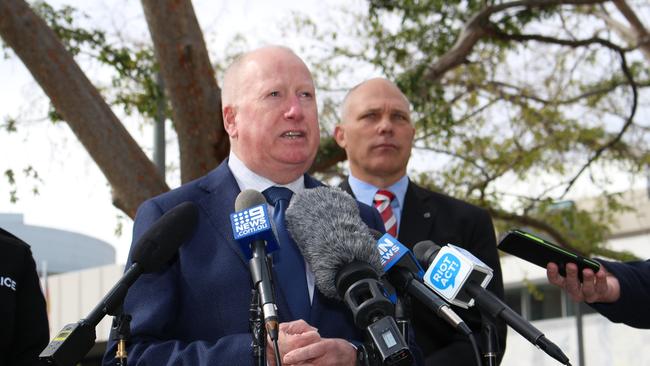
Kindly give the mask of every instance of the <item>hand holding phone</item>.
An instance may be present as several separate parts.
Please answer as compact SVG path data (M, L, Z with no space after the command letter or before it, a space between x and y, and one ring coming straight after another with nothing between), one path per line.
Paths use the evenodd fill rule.
M578 268L578 278L582 283L582 270L586 268L591 268L595 274L600 268L600 264L592 259L584 257L534 235L521 230L516 229L509 232L499 244L498 248L503 251L525 260L546 269L549 262L555 263L558 266L559 274L565 277L566 273L565 267L567 263L575 263Z
M566 276L560 276L557 265L550 263L547 267L547 277L550 283L564 289L569 296L576 302L584 301L588 303L600 302L605 303L617 302L620 297L620 284L617 278L611 274L603 267L597 272L588 271L583 274L583 281L578 281L578 267L573 263L567 263L566 268Z

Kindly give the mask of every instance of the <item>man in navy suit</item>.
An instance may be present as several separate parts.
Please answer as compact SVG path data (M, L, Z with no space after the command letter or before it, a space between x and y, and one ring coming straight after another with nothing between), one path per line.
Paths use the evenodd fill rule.
M341 110L341 123L335 128L335 138L338 144L346 150L350 171L349 178L341 184L342 188L355 196L357 200L377 207L386 223L385 229L410 249L420 241L431 240L441 246L449 243L460 246L471 252L494 270L494 275L487 289L503 299L504 293L500 265L496 248L495 233L491 219L486 211L470 204L419 186L409 180L406 170L411 151L415 130L410 114L410 103L395 84L383 78L375 78L363 82L351 89L345 98ZM426 364L438 366L472 366L476 364L471 344L467 338L456 331L416 300L412 300L412 324L418 345L424 354ZM477 336L481 333L482 319L476 307L469 310L454 307L455 311L463 318ZM505 348L506 327L502 321L495 321L500 347L499 359Z
M314 84L308 68L291 50L283 47L266 47L244 54L230 66L224 76L222 98L224 126L230 138L231 151L228 159L207 175L143 203L137 212L133 238L133 243L166 211L185 201L193 201L199 208L199 220L194 236L181 246L177 259L166 268L154 274L142 276L129 291L124 304L124 312L132 316L130 345L128 349L129 364L162 366L167 365L249 365L253 363L249 317L252 283L247 260L234 240L229 219L237 196L243 189L254 189L261 192L271 187L280 186L298 192L321 185L318 181L305 174L315 158L320 137ZM350 312L342 303L327 299L314 287L313 275L298 263L294 276L304 276L310 303L304 308L297 307L295 301L286 299L289 289L275 277L276 299L280 321L280 350L283 363L288 365L306 362L318 365L354 365L358 354L353 343L363 340L363 334L355 328ZM360 205L361 216L372 228L381 228L381 219L372 207ZM105 356L104 365L112 364L115 346L112 341ZM267 344L267 355L273 355L272 344ZM266 357L269 363L274 364L274 357ZM295 314L307 314L302 320Z
M551 262L547 266L547 277L551 283L564 289L575 302L584 301L610 320L617 323L622 323L638 328L650 329L650 315L647 310L650 305L650 261L614 262L599 260L601 267L595 274L591 269L583 269L583 281L578 280L578 269L576 263L567 263L566 268L566 277L560 276L557 264Z

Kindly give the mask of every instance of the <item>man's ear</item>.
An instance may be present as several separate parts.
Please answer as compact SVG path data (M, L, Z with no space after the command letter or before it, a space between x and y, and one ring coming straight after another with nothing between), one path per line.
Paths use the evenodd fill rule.
M237 133L236 114L236 108L231 105L226 105L223 109L223 124L225 130L231 138L237 137Z
M346 148L346 144L345 133L344 128L341 123L340 123L335 126L334 133L334 138L337 143L340 147L344 149Z

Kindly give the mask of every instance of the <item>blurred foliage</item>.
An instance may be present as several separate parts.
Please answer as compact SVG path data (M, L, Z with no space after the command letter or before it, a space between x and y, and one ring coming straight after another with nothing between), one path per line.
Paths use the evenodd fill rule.
M106 86L98 86L110 105L123 108L127 115L132 115L136 112L144 121L153 121L158 114L159 100L164 97L164 90L157 80L158 66L155 59L153 48L151 44L128 44L122 40L108 41L106 32L96 29L86 29L79 25L80 20L88 16L69 6L64 6L56 10L45 1L39 0L30 4L36 13L41 16L73 56L83 55L91 58L103 65L108 66L112 74L110 87ZM49 117L54 122L62 120L54 108L50 108ZM168 103L164 115L171 119L171 111Z
M578 251L626 259L630 253L613 253L603 246L611 230L610 224L614 216L632 209L632 204L612 190L615 176L610 172L624 172L634 179L643 179L650 161L649 122L635 113L639 101L647 100L650 77L650 62L634 46L625 44L595 14L611 4L577 6L564 4L546 7L519 6L493 12L478 23L484 33L459 65L447 71L439 78L431 78L430 71L468 31L467 27L477 14L508 3L491 1L373 1L363 13L333 16L332 23L320 30L303 19L304 31L312 31L321 48L330 50L321 60L334 60L347 65L369 65L380 74L396 82L411 102L417 131L414 151L430 162L413 170L412 178L423 185L484 207L492 213L498 230L504 232L514 227L524 227L547 234L554 241ZM572 206L559 211L556 202L582 196L579 182L592 184L599 193L599 204L588 208ZM329 155L338 153L327 143L322 143L321 160L326 161ZM346 29L355 40L343 45L337 29ZM358 77L344 87L349 88L362 81Z
M515 8L502 1L372 0L359 9L351 3L332 10L330 21L315 20L298 12L282 23L283 37L299 34L312 40L304 48L294 50L306 59L317 85L323 139L315 165L318 176L329 179L345 174L340 163L345 157L330 136L338 119L338 106L347 90L367 77L382 75L396 82L411 102L417 130L414 152L426 162L414 168L410 176L421 184L489 209L500 233L516 226L547 233L554 241L582 252L627 258L625 254L612 253L602 245L612 229L608 225L617 214L631 210L633 204L612 190L616 177L611 172L625 172L632 179L642 179L650 163L649 123L637 109L647 113L650 60L644 57L634 44L625 44L602 19L617 10L609 3L576 6L564 2L551 6L528 6L524 0ZM75 57L88 57L111 69L111 85L98 86L108 103L143 121L151 121L158 113L158 104L164 93L156 80L157 67L151 44L133 44L79 23L85 16L69 6L55 9L42 1L34 1L32 5ZM443 57L478 26L480 38L458 64L433 78L431 71ZM224 55L212 56L218 76L231 59L250 47L246 34L235 37ZM592 208L570 205L559 209L557 203L581 196L580 188L585 182L597 188L600 199ZM15 130L21 119L9 118L2 126L8 131ZM632 6L648 11L649 4L634 2ZM54 121L61 119L52 108L48 116ZM171 118L169 103L165 103L167 118Z

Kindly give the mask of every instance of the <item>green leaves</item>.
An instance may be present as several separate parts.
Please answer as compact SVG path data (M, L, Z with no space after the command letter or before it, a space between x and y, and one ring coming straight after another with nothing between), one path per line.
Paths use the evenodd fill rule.
M509 8L505 2L430 1L369 1L364 40L372 48L361 57L395 81L411 102L417 131L415 145L418 151L429 155L436 165L418 167L420 182L433 188L444 187L443 191L502 213L503 229L526 222L533 223L541 231L556 228L554 235L566 244L586 253L598 252L612 227L604 224L627 209L621 198L610 195L611 171L641 172L650 155L649 131L647 127L629 128L620 139L619 134L629 116L632 95L628 78L624 77L619 54L604 43L580 42L597 34L614 44L619 40L610 33L598 31L607 27L601 18L594 17L593 7L564 4L538 7L521 6ZM560 211L551 209L555 202L580 193L576 187L587 178L602 191L603 205L586 209L574 207ZM459 42L472 35L480 37L461 61L436 79L429 79L429 72L445 59ZM650 59L640 63L636 56L627 68L640 86L647 88Z

